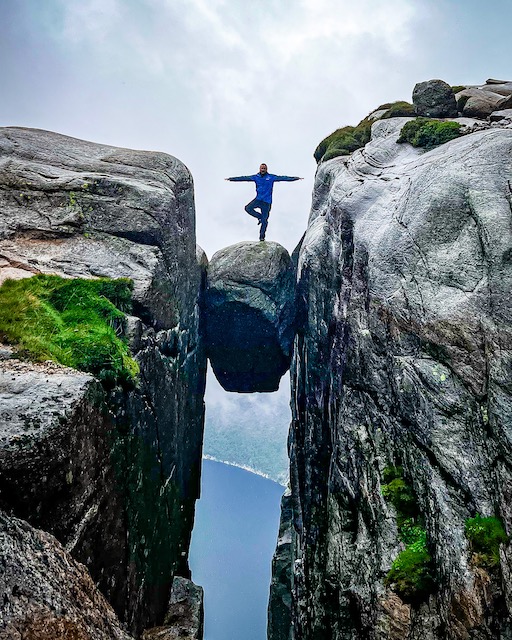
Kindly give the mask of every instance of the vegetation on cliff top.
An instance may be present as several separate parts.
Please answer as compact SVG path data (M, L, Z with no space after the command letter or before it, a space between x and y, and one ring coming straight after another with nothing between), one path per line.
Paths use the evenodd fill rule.
M346 126L335 131L319 143L314 153L315 160L319 163L340 156L349 155L354 151L365 146L370 139L371 135L371 127L374 121L368 115L356 126ZM383 104L373 111L381 111L386 109L386 112L382 115L382 119L404 116L415 116L414 105L403 101L398 101L393 103Z
M130 312L132 284L129 279L66 279L56 276L40 275L20 280L7 280L0 288L0 340L16 346L20 356L37 361L49 359L73 368L92 373L109 387L117 383L132 384L138 373L138 365L130 356L127 344L122 336L126 312Z
M320 142L315 151L314 156L317 163L329 160L336 157L349 155L354 151L365 146L370 141L372 124L377 120L370 119L371 113L356 126L346 126L336 130ZM404 125L401 131L398 143L408 142L417 147L421 147L429 150L446 142L462 135L460 123L422 117L418 117ZM405 101L398 101L381 105L374 111L385 111L380 119L387 119L395 117L415 117L415 106Z
M338 129L321 141L314 152L314 156L317 163L331 159L338 156L349 155L354 151L364 146L370 139L372 122L366 118L355 127L348 126Z
M435 119L431 119L419 117L406 123L402 129L397 142L402 143L407 142L411 144L415 147L421 147L428 150L445 143L462 135L460 130L462 124L451 121L443 121Z
M427 547L427 537L416 498L410 486L405 481L402 467L387 467L383 473L383 479L382 492L385 499L395 507L400 540L405 544L405 549L399 553L385 579L386 586L390 586L406 603L424 599L433 590L434 584L431 569L432 560Z
M465 532L466 536L470 542L471 549L473 554L472 558L474 563L479 566L490 568L497 566L500 561L499 552L499 548L501 544L507 543L509 539L500 520L495 517L483 517L478 514L474 518L470 518L466 521L465 528Z
M414 117L416 114L414 105L405 101L396 101L396 102L383 105L378 108L378 110L387 109L387 111L382 115L382 119L387 119L395 117Z

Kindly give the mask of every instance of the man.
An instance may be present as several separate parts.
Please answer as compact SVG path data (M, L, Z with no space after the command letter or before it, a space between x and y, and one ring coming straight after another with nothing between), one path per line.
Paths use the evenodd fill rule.
M267 227L269 214L271 207L273 186L275 182L284 181L294 181L304 179L299 177L279 176L268 173L267 165L262 163L257 174L250 176L243 176L226 178L227 181L232 181L236 182L243 181L252 181L256 183L256 198L250 202L245 207L245 211L250 215L258 219L258 224L261 224L259 240L264 241Z

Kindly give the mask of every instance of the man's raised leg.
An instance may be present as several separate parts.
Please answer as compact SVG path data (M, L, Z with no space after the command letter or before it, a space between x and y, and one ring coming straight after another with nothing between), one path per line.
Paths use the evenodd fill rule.
M256 207L257 208L261 209L261 203L258 199L254 199L245 206L245 211L250 215L253 217L258 218L256 219L261 220L261 213L256 211Z

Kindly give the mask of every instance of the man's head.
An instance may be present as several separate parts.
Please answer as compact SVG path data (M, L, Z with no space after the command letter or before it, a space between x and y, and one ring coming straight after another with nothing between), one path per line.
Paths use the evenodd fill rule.
M267 172L267 165L264 163L263 162L260 166L259 172L261 175L265 175Z

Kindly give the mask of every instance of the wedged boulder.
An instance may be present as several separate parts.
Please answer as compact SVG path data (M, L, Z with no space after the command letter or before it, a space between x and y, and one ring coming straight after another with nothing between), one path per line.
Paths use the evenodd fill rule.
M6 127L0 130L0 277L29 277L40 272L70 277L129 277L134 283L132 314L126 322L126 337L141 371L135 388L104 389L89 375L44 364L21 363L5 351L2 363L4 400L12 409L0 414L0 508L27 519L31 524L55 534L76 559L86 564L95 582L134 635L163 621L174 573L186 574L195 500L199 492L206 359L199 324L205 267L196 256L193 186L190 174L182 163L167 154L122 149L91 143L44 131Z
M418 116L423 116L433 118L448 118L457 116L457 107L454 94L450 85L443 81L438 79L434 79L416 84L413 91L412 99Z
M246 392L268 392L277 390L281 377L289 368L293 335L294 307L294 273L289 254L281 245L273 242L242 242L221 250L212 257L208 270L208 283L205 301L207 332L207 352L214 372L219 382L227 391Z
M2 603L0 619L0 640L132 640L117 618L113 610L95 585L85 567L73 559L53 536L33 528L24 521L9 517L0 510L0 596Z
M292 367L292 423L289 441L293 518L298 541L292 564L292 614L295 637L362 640L368 638L506 638L510 633L512 547L501 543L495 566L484 565L471 543L465 525L476 515L500 518L507 534L512 534L512 386L509 379L512 368L512 244L510 190L512 130L496 126L460 137L426 153L395 142L406 119L380 120L373 125L371 142L350 157L323 162L318 168L308 229L299 254L297 279L298 321ZM416 503L415 521L422 528L423 562L400 555L408 541L403 529L404 507L389 494L394 477ZM431 577L431 582L420 584L417 571Z

